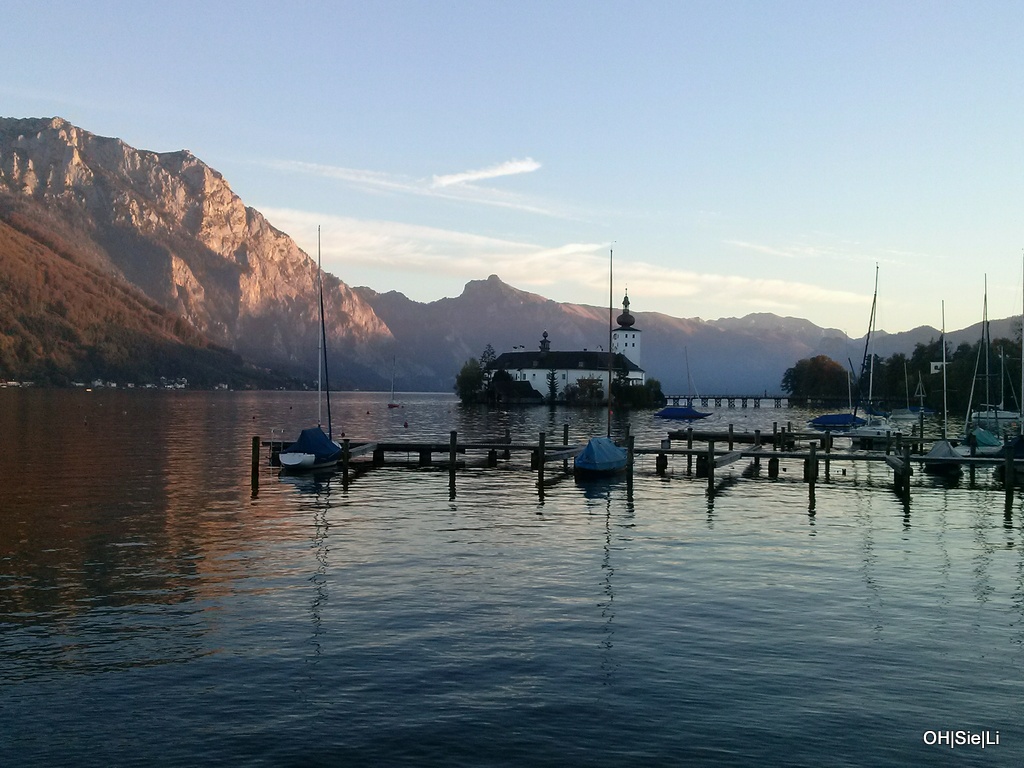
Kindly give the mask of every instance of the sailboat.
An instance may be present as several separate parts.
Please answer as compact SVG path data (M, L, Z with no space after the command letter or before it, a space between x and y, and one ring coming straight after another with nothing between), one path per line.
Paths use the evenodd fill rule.
M861 402L862 395L861 390L862 382L869 371L873 361L869 359L870 343L875 320L877 300L878 276L878 266L876 265L874 292L867 334L865 340L865 348L859 377L857 379L857 398L853 399L852 390L849 394L850 404L850 411L845 413L836 413L820 415L809 421L811 427L818 429L847 430L866 425L867 420L857 415Z
M873 382L874 354L869 354L870 359L868 377L869 381L868 396L865 411L867 416L866 423L850 428L846 433L852 440L854 444L866 449L882 448L891 438L902 435L902 429L891 421L883 414L874 409L873 402ZM872 316L872 323L869 333L869 337L874 331L874 310Z
M890 413L889 418L896 421L916 421L923 415L929 415L934 414L934 410L925 406L924 402L926 394L920 371L918 374L918 379L916 388L913 395L920 403L916 406L911 406L910 401L909 380L907 377L907 372L906 361L904 360L906 394L906 408L895 409Z
M608 368L607 391L608 403L606 436L591 437L586 446L573 458L573 476L578 480L583 480L613 476L625 472L628 462L628 457L626 449L615 444L610 435L611 430L612 396L611 392L613 365L612 335L613 331L612 320L614 312L613 307L613 254L610 248L609 257L609 315L608 338Z
M699 411L694 408L690 405L684 406L670 406L663 408L654 414L655 417L669 419L691 421L699 420L709 416L712 414ZM688 387L688 396L692 397L693 391L693 384L690 372L688 358L688 350L684 346L684 353L686 364Z
M969 439L973 438L979 445L988 444L992 447L1000 444L999 434L1003 427L1010 427L1012 422L1021 422L1021 413L1007 410L1002 403L996 404L992 403L991 381L992 375L990 366L991 356L991 339L987 305L987 277L986 275L983 308L982 334L969 401L967 418L965 424L965 437ZM973 408L975 389L981 368L982 355L984 358L984 402L977 409ZM1002 388L1005 377L1001 375L1000 379Z
M1021 350L1022 354L1021 377L1021 397L1022 413L1019 414L1017 435L1010 439L1008 438L1006 443L999 451L997 455L1004 457L1008 454L1016 463L1024 459L1024 305L1022 305L1022 314L1021 318L1022 324ZM1005 464L997 467L995 473L998 480L1002 482L1006 482ZM1018 485L1021 481L1021 475L1018 467L1013 471ZM1022 301L1024 301L1024 272L1022 272ZM1024 260L1022 260L1022 269L1024 269Z
M391 389L390 398L387 406L389 409L400 408L400 404L396 402L395 393L395 360L393 356L393 361L391 383Z
M873 299L860 374L857 380L857 397L855 401L850 392L851 408L849 413L826 414L812 419L810 425L818 429L832 429L841 430L863 448L871 449L877 447L894 436L902 434L901 429L892 423L883 415L873 410L873 378L874 356L871 352L871 342L875 327L878 287L878 266L876 265ZM868 381L868 396L863 408L867 419L856 415L862 403L862 383L866 377Z
M941 336L942 358L941 364L942 370L943 404L942 434L941 440L937 441L923 458L924 471L930 474L948 477L956 477L960 475L962 455L957 449L947 438L946 375L946 355L944 311L944 301L942 307L942 329Z
M327 359L322 272L320 256L320 231L318 227L318 241L317 280L319 296L319 318L320 324L318 344L318 422L316 426L303 429L297 439L280 452L278 457L281 467L287 471L307 471L335 467L341 459L342 446L333 439L331 422L329 378L327 374ZM328 430L325 435L322 426L322 405L324 390L326 384L327 422Z

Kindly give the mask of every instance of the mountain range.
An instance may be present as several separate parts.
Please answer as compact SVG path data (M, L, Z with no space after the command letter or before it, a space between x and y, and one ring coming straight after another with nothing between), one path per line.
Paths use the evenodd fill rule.
M190 374L198 382L226 381L236 386L280 386L292 376L307 382L316 374L318 326L317 263L258 211L245 205L221 175L186 150L162 153L134 149L118 139L96 136L60 118L0 118L0 315L5 332L0 341L0 379L36 378L57 383L96 376L147 377ZM393 372L401 391L450 391L460 366L490 345L499 353L519 345L534 349L546 330L553 349L596 349L607 343L608 308L556 302L508 285L495 275L468 283L460 296L426 303L412 301L401 293L347 285L341 278L325 273L323 283L332 386L339 389L388 389ZM864 341L804 320L765 313L708 321L643 311L643 296L630 296L632 310L643 339L640 366L670 394L698 391L731 394L778 392L784 371L799 360L822 353L842 362L861 360ZM875 333L873 351L884 357L938 337L938 330L927 326L898 334ZM947 335L955 343L978 340L980 325ZM1012 336L1010 320L993 321L993 336Z

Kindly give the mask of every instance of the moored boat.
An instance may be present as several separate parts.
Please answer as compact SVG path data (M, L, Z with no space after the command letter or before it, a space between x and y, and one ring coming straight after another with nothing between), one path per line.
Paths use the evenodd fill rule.
M342 457L342 446L333 439L333 435L330 404L330 390L327 365L326 330L324 311L322 270L320 263L320 234L318 229L317 284L319 297L318 370L318 426L303 429L297 439L278 454L278 459L283 470L295 472L329 468L337 465ZM328 432L325 434L322 428L321 400L326 393Z
M615 444L610 437L595 437L590 439L585 447L574 457L573 468L574 476L578 479L605 477L612 476L623 472L627 469L628 457L626 449Z
M277 455L282 468L288 470L310 470L321 469L336 466L341 458L342 448L325 434L320 426L315 426L302 430L297 440L288 446Z
M612 250L609 254L609 322L608 355L608 401L606 435L602 437L592 437L581 451L574 456L573 466L574 476L577 480L605 477L621 473L627 469L628 457L626 449L615 444L611 437L612 387L613 354L612 347L612 293L613 289Z
M869 424L868 420L858 416L858 411L863 403L866 411L870 410L872 397L871 388L871 381L873 373L873 355L870 355L870 346L875 323L878 289L878 266L876 265L874 292L860 373L856 381L857 389L857 396L854 400L852 391L849 392L850 402L850 411L846 413L841 413L824 414L809 421L811 427L820 430L839 430L843 431L863 427ZM862 399L862 386L866 377L869 381L869 390L866 404ZM848 376L848 389L851 381Z
M949 440L944 439L936 442L929 451L922 458L924 471L929 474L947 477L953 477L961 475L961 465L963 457Z
M668 419L693 421L705 418L712 414L698 411L691 406L668 406L655 413L655 417Z
M846 436L850 437L854 444L866 449L884 448L889 441L903 435L901 428L884 417L870 417L864 424L850 428L845 432Z
M852 412L848 413L840 413L824 414L810 420L809 424L816 429L825 430L848 430L852 428L861 426L866 424L867 420Z

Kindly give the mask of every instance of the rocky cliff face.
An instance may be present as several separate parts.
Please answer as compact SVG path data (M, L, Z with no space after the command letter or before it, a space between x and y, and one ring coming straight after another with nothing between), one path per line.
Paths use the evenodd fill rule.
M127 279L159 304L180 315L208 338L262 364L308 369L316 363L317 304L316 265L287 235L272 227L258 211L244 205L220 174L187 151L157 153L137 150L117 139L96 136L61 119L0 119L0 191L7 193L22 216L58 222L67 231L90 241L97 266ZM325 302L331 343L354 361L353 371L384 368L382 348L393 341L390 330L358 295L338 279L325 276Z

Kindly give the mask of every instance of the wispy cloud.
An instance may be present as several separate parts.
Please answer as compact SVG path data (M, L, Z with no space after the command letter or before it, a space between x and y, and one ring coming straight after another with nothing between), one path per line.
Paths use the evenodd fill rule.
M521 160L513 160L497 164L483 169L439 176L435 175L432 182L433 188L445 187L492 179L507 176L533 172L541 168L541 164L531 158L526 158Z
M269 161L268 166L282 171L305 174L339 181L364 190L433 198L468 204L506 208L549 217L571 219L580 217L566 206L473 183L507 176L533 172L543 166L531 158L503 162L483 169L423 178L377 171L295 161Z
M282 231L289 232L308 253L316 250L316 227L321 225L324 267L352 285L368 285L378 291L398 290L417 301L433 301L460 289L466 282L495 274L520 289L537 292L558 301L602 306L608 292L608 243L577 242L551 246L397 222L337 217L287 209L262 208L265 215ZM636 311L659 311L673 316L714 318L764 312L805 317L832 316L839 307L852 307L856 315L864 306L864 294L779 279L758 279L671 268L631 259L616 264L616 301L627 286Z
M897 250L889 248L879 249L857 242L836 240L827 234L816 233L806 238L809 242L798 242L783 246L734 239L724 240L723 243L744 250L766 255L795 260L802 259L824 259L848 263L852 260L863 262L900 264L913 259L926 258L925 254Z

